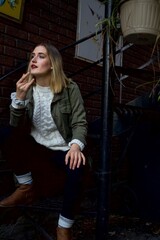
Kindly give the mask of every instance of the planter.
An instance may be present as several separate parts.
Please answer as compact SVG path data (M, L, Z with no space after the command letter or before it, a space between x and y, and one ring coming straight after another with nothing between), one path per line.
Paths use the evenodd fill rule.
M120 18L122 34L127 41L130 42L137 44L151 44L155 43L156 39L156 37L160 35L160 0L123 0L121 1L120 10Z

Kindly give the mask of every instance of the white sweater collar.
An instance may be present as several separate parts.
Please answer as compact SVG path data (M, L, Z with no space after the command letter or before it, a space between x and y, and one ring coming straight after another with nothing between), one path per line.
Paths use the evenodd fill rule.
M37 91L43 93L47 93L51 92L51 91L50 87L44 87L37 84L36 83L35 90L39 90Z

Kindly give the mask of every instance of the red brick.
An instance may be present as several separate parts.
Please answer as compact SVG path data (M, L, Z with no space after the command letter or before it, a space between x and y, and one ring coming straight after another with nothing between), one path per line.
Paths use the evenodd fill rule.
M6 45L4 53L7 55L8 55L13 58L13 57L17 57L21 59L25 59L26 57L26 52L24 50L20 50L20 49L13 47L15 48L11 47L7 47Z
M13 66L14 61L13 57L9 56L7 56L3 55L3 56L4 57L0 56L0 64L3 65L9 66Z
M28 38L28 40L32 43L37 44L41 42L45 42L46 40L46 38L42 37L38 36L40 35L29 33Z

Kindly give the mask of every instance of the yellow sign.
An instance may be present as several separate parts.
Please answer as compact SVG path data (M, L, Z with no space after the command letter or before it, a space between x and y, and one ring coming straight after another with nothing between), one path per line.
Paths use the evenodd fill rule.
M20 22L22 21L23 10L24 6L24 0L0 0L0 16L1 16L11 19L15 21Z

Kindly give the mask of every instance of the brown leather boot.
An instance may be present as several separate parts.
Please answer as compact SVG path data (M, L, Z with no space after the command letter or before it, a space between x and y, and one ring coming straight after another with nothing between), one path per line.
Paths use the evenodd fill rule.
M21 184L15 191L15 192L8 197L0 201L0 207L13 207L19 205L27 205L31 204L34 200L35 198L35 194L33 190L33 185L31 184L25 184L27 185Z
M72 240L71 228L67 228L57 227L57 240Z

